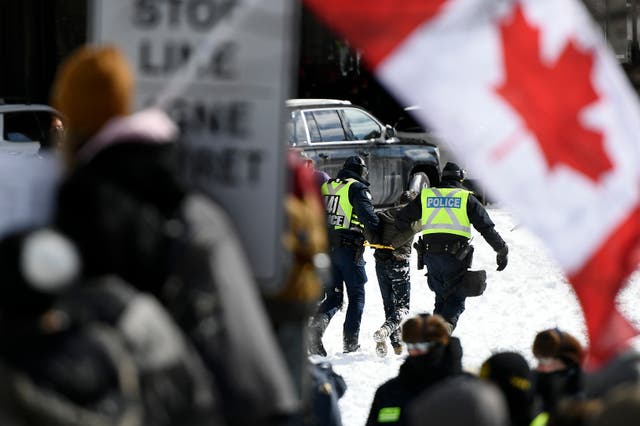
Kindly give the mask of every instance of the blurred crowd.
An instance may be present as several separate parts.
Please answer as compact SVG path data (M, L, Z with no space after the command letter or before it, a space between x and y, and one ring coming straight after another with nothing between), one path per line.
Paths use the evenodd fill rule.
M381 385L376 392L366 425L391 424L417 426L427 425L476 426L632 426L640 420L639 354L633 350L620 354L600 370L587 372L583 369L587 351L573 335L558 328L539 331L531 346L536 365L530 366L523 354L512 351L495 352L483 362L478 372L465 369L462 364L462 346L459 339L448 334L445 320L438 315L421 314L406 320L402 326L402 338L409 354L400 368L398 375Z
M303 176L294 179L298 187L287 200L291 231L282 244L293 253L288 276L279 294L262 295L234 227L226 212L208 197L193 190L182 179L178 128L163 111L152 108L133 113L134 78L130 67L120 50L110 46L83 46L61 63L52 89L51 102L64 117L64 130L57 134L54 152L22 161L25 177L53 162L50 175L19 183L24 197L43 191L43 181L50 183L49 203L40 202L37 209L48 212L2 227L0 266L3 277L0 330L10 344L0 347L0 366L3 372L0 423L4 425L238 425L321 424L308 417L305 405L316 401L312 389L320 389L331 380L331 392L318 395L318 404L330 404L339 384L330 367L309 365L303 343L306 313L313 307L322 287L309 266L316 253L325 251L325 233L309 233L305 221L319 219L319 196L308 197Z
M288 224L281 246L291 254L279 292L264 295L255 283L248 260L228 215L211 199L191 189L181 178L179 130L163 111L152 109L131 111L135 83L128 63L115 47L85 45L61 64L52 90L52 103L65 117L51 159L61 162L61 173L50 172L50 203L32 220L1 228L0 267L3 278L0 301L0 331L6 343L0 346L0 424L11 426L34 425L130 426L195 425L342 425L339 400L349 387L327 362L313 363L308 356L308 325L326 294L331 273L325 209L319 188L330 177L313 169L313 163L294 152L288 153L289 189L285 202ZM571 334L558 329L540 331L531 347L538 366L529 366L522 354L507 352L493 354L475 374L462 367L462 345L444 317L426 314L408 318L408 299L385 315L394 328L378 341L389 337L396 354L408 353L397 377L379 386L366 424L515 426L604 425L637 425L640 418L640 355L630 350L596 372L587 373L582 369L586 351ZM344 341L348 351L358 350L357 333L354 342ZM387 355L384 343L379 349L379 356ZM407 255L395 261L408 262Z

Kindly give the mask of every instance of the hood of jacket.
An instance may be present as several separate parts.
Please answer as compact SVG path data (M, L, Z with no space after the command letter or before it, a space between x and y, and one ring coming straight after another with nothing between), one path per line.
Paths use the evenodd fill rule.
M103 128L90 139L78 150L77 159L79 163L87 163L103 150L109 147L133 141L140 143L161 145L174 142L178 134L177 127L165 112L159 109L148 109L125 117L116 117L107 122Z
M177 134L177 127L165 113L157 109L149 109L124 117L115 118L110 121L78 151L76 169L71 176L72 181L85 180L99 184L103 182L109 182L123 191L132 194L139 200L152 205L159 209L165 217L171 217L184 196L184 186L180 169L178 147L175 141Z

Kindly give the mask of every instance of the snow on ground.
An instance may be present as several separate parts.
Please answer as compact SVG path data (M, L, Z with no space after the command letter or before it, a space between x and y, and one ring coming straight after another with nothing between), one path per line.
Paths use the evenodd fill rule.
M466 370L477 371L483 361L496 351L513 350L521 353L532 363L531 345L537 331L556 326L571 333L586 344L586 333L581 309L571 288L541 242L522 226L518 226L514 218L506 211L496 208L489 208L489 213L496 224L496 228L509 245L509 264L503 272L495 272L495 253L475 230L472 243L475 247L473 269L486 269L488 286L483 296L467 299L466 307L453 334L460 338L464 350L463 365ZM372 334L385 320L375 272L375 263L372 250L367 249L365 256L368 279L366 286L366 301L360 336L361 352L342 354L342 327L345 309L336 314L326 331L323 341L328 353L326 360L330 361L336 371L344 377L348 388L340 403L344 426L361 426L365 424L373 396L378 386L396 374L405 356L390 355L385 358L376 357ZM411 280L411 315L423 312L432 312L434 298L426 283L425 270L418 271L415 251L413 250ZM640 311L635 307L640 299L640 273L635 273L619 298L620 308L636 325L640 325ZM323 358L314 356L311 360L318 361ZM635 345L640 347L639 339Z

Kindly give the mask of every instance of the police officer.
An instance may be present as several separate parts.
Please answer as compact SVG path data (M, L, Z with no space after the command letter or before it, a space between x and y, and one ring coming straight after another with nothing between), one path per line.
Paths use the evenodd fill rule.
M379 225L379 219L374 210L368 182L368 169L363 159L357 155L347 158L337 177L323 184L321 189L326 205L329 236L330 256L332 267L332 277L331 288L327 289L327 295L318 308L318 312L310 322L309 349L310 354L327 355L322 343L322 336L331 319L343 304L343 287L346 287L348 298L348 306L343 327L343 349L345 353L357 351L359 347L358 341L361 319L365 301L365 291L364 286L367 280L363 255L364 229L377 234Z
M501 271L506 267L508 248L505 242L494 228L494 224L483 206L471 192L463 188L462 182L465 177L465 171L456 164L448 162L443 169L441 184L436 188L424 188L419 196L397 213L396 226L399 230L409 229L413 221L421 219L421 237L418 245L420 258L428 270L428 286L436 295L434 313L443 316L448 323L451 332L456 326L459 317L465 309L465 297L461 291L460 286L467 270L471 265L473 250L469 243L471 235L471 224L479 232L496 253L497 270Z

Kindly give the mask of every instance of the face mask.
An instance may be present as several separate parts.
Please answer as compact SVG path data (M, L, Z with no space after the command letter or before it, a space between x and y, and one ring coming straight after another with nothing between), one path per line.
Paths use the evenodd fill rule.
M555 405L560 397L574 394L579 390L577 387L577 371L572 368L546 373L538 373L536 379L535 392L542 397L545 409L552 409Z

